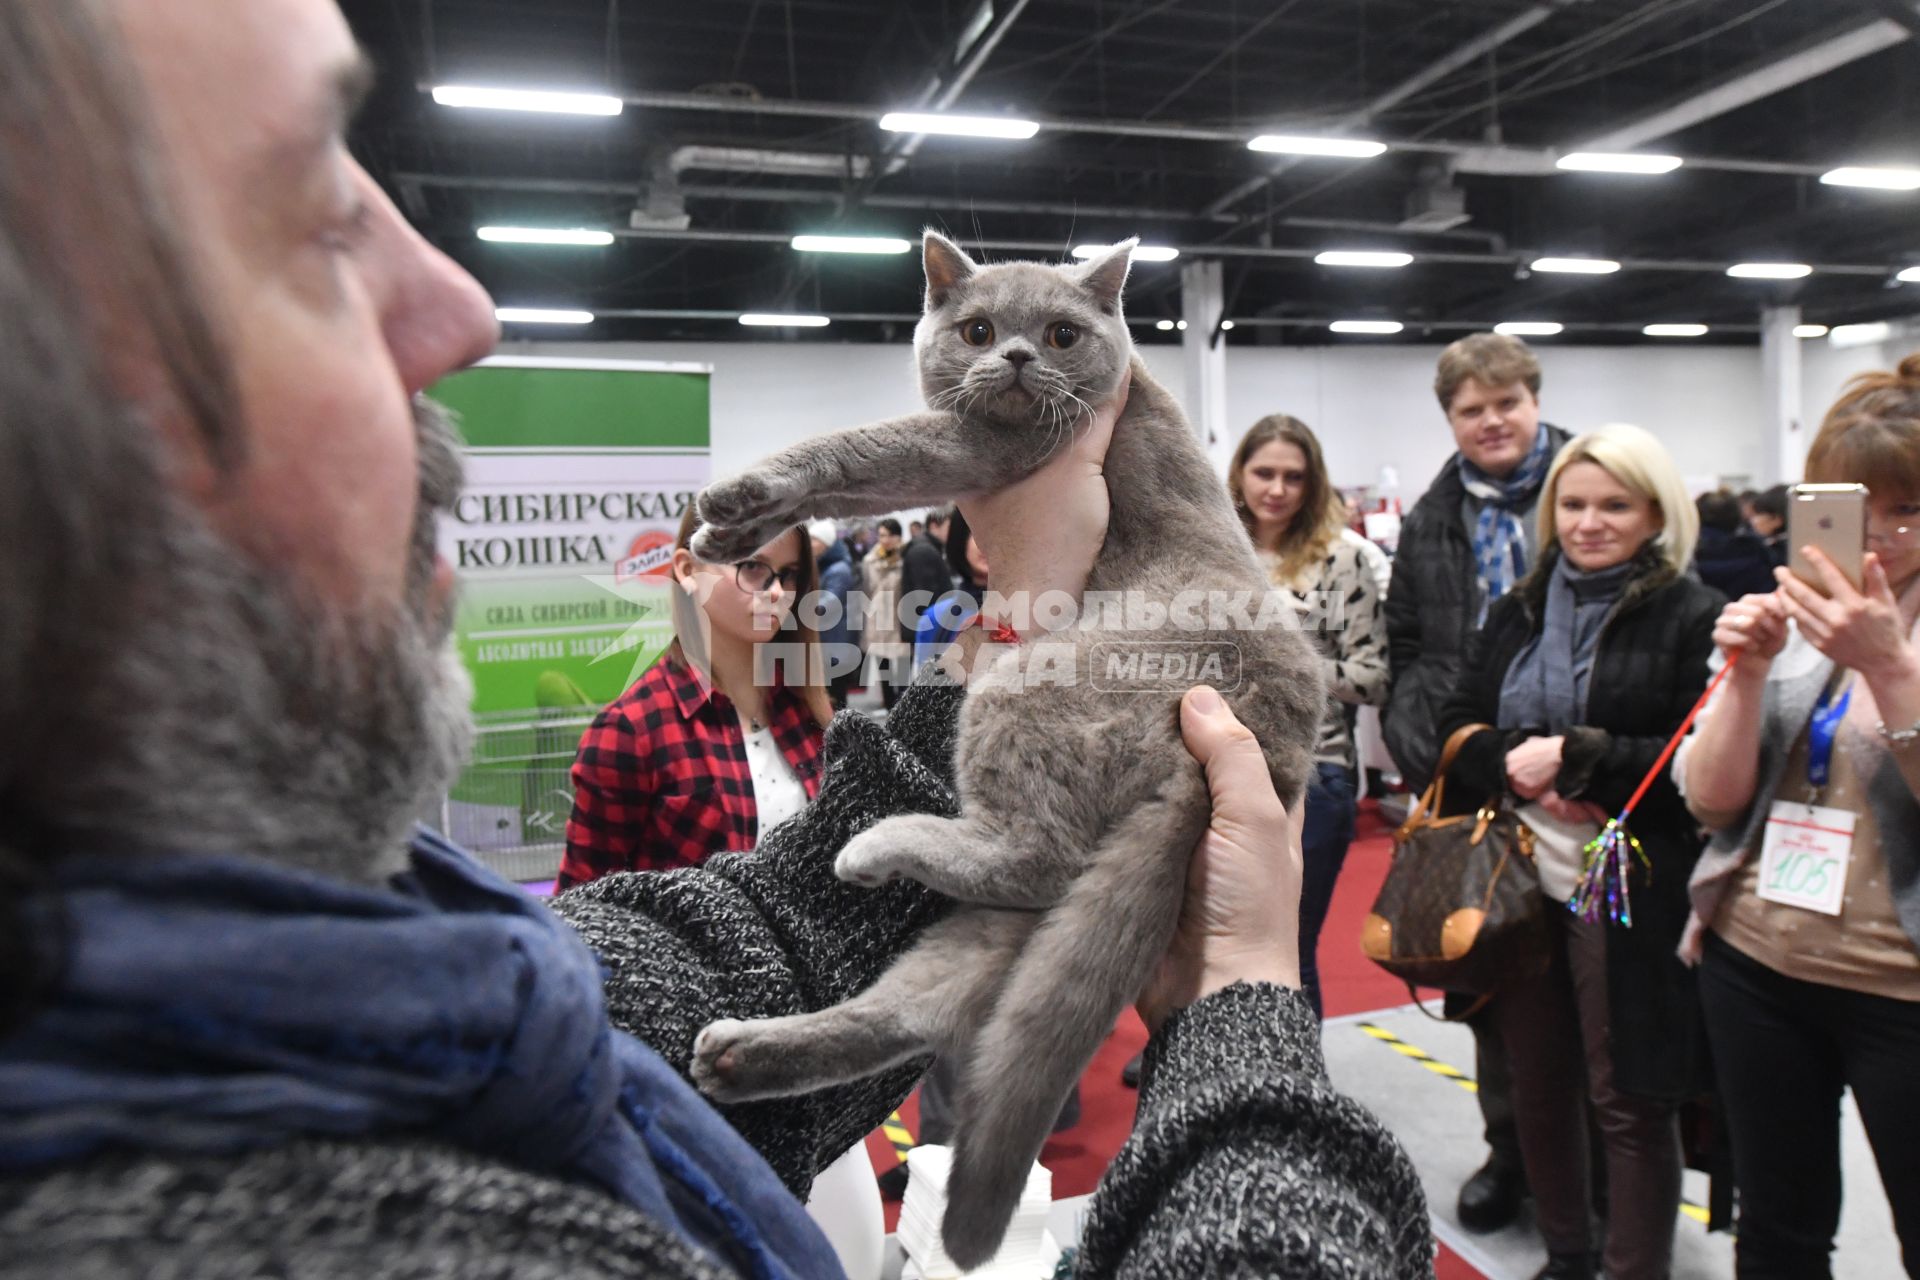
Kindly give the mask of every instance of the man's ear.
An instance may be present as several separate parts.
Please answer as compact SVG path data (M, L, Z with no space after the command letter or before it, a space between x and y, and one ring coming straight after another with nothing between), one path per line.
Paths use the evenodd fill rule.
M923 242L923 259L927 283L926 308L931 310L944 304L954 289L972 277L978 269L977 265L954 243L936 231L927 228Z
M1130 267L1131 254L1138 243L1137 237L1130 237L1089 262L1080 269L1079 280L1095 297L1102 310L1109 314L1119 314L1121 298Z

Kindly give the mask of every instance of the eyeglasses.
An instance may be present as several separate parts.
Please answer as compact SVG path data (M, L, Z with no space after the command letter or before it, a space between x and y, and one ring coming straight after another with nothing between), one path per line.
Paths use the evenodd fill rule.
M771 566L757 559L750 559L735 563L734 568L737 586L750 593L758 593L770 590L776 579L784 591L791 592L795 590L800 580L800 569L794 564L777 571Z

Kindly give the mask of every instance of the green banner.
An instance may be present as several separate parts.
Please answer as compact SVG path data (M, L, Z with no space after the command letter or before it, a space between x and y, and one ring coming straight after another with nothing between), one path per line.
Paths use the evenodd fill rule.
M710 474L709 374L699 366L501 358L448 378L430 394L458 413L466 443L467 487L440 532L441 550L460 578L455 639L473 680L478 737L474 761L455 788L445 816L448 835L512 874L548 875L572 801L569 771L581 732L597 711L624 691L673 639L665 575L679 521Z

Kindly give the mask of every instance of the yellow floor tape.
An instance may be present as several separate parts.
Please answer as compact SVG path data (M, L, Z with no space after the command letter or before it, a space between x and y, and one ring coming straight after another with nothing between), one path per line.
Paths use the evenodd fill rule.
M893 1147L899 1161L904 1163L910 1151L915 1144L914 1138L898 1111L893 1111L882 1125L882 1132Z
M1356 1024L1364 1033L1435 1074L1450 1080L1469 1092L1477 1093L1477 1085L1473 1078L1406 1042L1391 1032L1374 1024L1362 1021ZM1683 1200L1680 1213L1704 1225L1709 1221L1709 1213L1705 1207Z

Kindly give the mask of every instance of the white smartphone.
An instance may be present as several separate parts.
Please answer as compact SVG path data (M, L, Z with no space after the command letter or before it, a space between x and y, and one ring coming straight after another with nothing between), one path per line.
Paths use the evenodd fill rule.
M1789 570L1814 590L1828 594L1821 575L1805 557L1802 549L1810 545L1819 548L1841 571L1857 591L1862 588L1867 488L1859 484L1800 484L1791 488L1788 508Z

